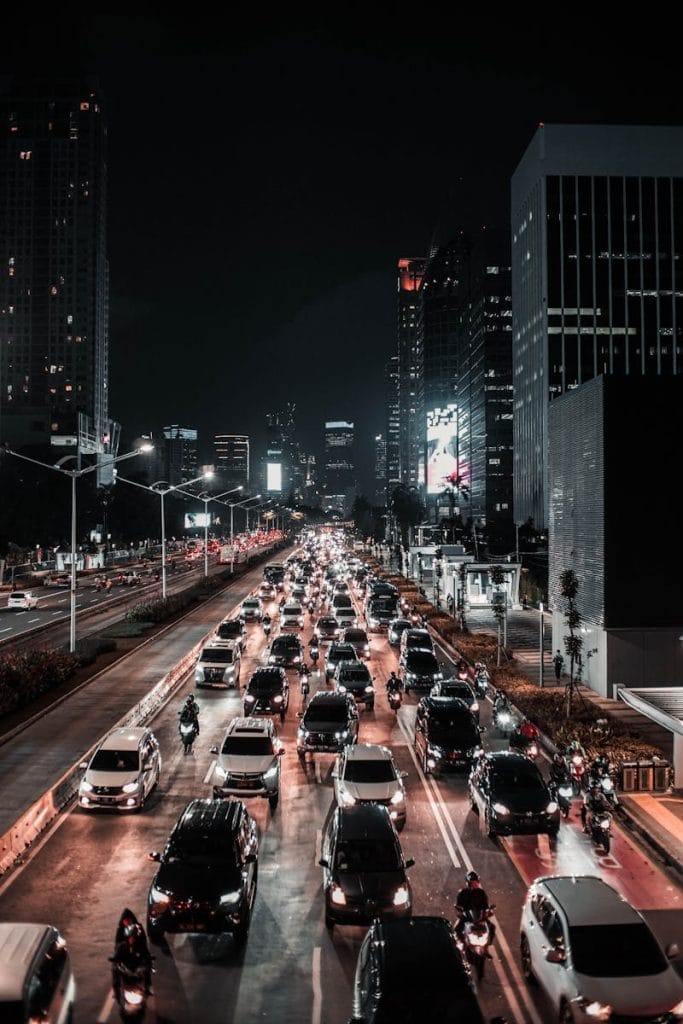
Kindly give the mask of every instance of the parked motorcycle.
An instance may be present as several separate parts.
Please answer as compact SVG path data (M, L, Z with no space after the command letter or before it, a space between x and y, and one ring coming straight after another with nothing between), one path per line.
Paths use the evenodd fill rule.
M611 831L612 817L611 813L605 810L599 811L591 811L587 819L585 830L590 836L595 845L603 847L605 854L609 854L611 846Z
M179 724L179 732L185 755L191 753L193 744L196 738L198 729L196 722L191 720L185 721L181 720Z
M389 706L392 711L397 712L402 704L402 695L400 690L394 689L388 691L387 695Z
M490 920L494 910L494 904L485 911L467 911L461 916L462 924L461 935L465 953L468 961L475 971L478 980L483 980L486 960L490 958L489 950L492 940Z

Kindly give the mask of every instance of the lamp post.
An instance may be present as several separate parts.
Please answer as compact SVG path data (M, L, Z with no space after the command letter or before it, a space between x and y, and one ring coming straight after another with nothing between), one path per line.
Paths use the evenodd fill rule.
M79 469L66 469L62 464L72 458L77 458L77 455L67 455L54 464L49 464L21 454L5 446L2 451L15 457L50 470L56 471L71 479L71 572L70 595L70 634L69 647L70 653L74 653L76 646L76 550L77 528L77 502L76 481L81 477L98 469L98 463ZM135 450L109 460L108 465L127 460L140 454L150 452L154 447L150 444L144 444Z
M208 578L208 505L209 501L220 501L220 499L243 489L243 485L241 485L216 495L208 495L204 492L198 495L182 490L179 486L175 488L178 492L186 495L191 498L196 498L204 502L204 576Z
M147 485L122 477L117 474L116 479L160 496L162 563L162 598L166 598L166 547L164 499L167 494L174 491L182 491L181 485L170 485L165 488L159 486L165 481L157 481L151 485ZM199 481L213 476L213 471L208 471L188 481L183 481L183 487Z
M244 499L243 501L234 503L226 502L224 504L228 505L230 509L230 534L231 556L231 573L234 573L234 530L233 509L236 507L242 507L252 501L259 499L262 496L259 494L252 497Z

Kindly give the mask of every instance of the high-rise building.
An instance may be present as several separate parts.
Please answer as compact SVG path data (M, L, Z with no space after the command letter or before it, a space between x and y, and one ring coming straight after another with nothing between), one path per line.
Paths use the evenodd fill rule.
M461 313L460 368L458 387L458 460L457 473L468 490L457 497L463 518L472 518L477 525L487 526L489 543L496 543L510 536L513 522L512 471L513 447L512 329L510 242L509 233L486 229L473 242L470 295Z
M284 407L266 414L266 453L263 463L263 482L262 489L273 495L277 494L286 497L301 497L305 482L305 476L301 463L301 453L296 439L295 420L296 405L288 402Z
M169 484L174 486L195 478L198 474L198 435L196 429L177 425L163 427L165 463L165 477Z
M418 346L419 336L420 289L424 275L427 259L421 258L401 258L398 262L398 399L399 457L398 480L407 486L417 486L420 481L419 472L421 449L420 442L424 429L418 402L420 355Z
M512 178L512 250L515 519L521 523L531 517L539 529L548 525L548 402L600 374L662 376L680 374L683 324L683 261L680 254L683 235L683 127L547 125L538 127Z
M354 423L345 421L326 421L325 426L325 488L324 507L345 514L349 512L355 496Z
M374 442L374 462L375 488L373 496L373 504L377 506L385 506L387 502L387 468L388 464L387 455L387 439L382 433L375 435Z
M250 481L250 448L249 435L235 435L221 434L215 435L213 444L214 454L214 470L222 489L241 485L246 488Z
M380 504L385 504L389 501L391 493L400 482L400 441L401 425L399 403L399 355L393 355L387 362L385 372L386 432L384 438L386 468L383 476L384 482L385 497Z
M0 289L0 439L18 447L49 445L74 447L80 453L98 454L102 465L117 452L118 425L110 423L108 403L108 300L109 276L106 233L107 171L105 122L102 97L94 78L66 80L9 80L0 96L2 123L0 151L0 235L2 242Z

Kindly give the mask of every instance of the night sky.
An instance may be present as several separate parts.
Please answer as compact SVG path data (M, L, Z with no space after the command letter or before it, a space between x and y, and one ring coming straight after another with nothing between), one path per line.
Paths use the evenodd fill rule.
M205 440L214 432L244 432L261 441L266 410L294 400L306 448L320 452L323 419L351 418L366 441L365 487L373 433L384 429L383 366L396 347L396 258L425 255L436 232L509 223L509 179L539 122L683 124L683 104L677 34L637 21L614 28L625 7L599 22L589 8L548 8L544 18L500 22L493 7L481 18L461 14L461 5L381 6L350 3L341 14L304 16L296 8L274 20L267 7L226 6L220 15L175 16L155 6L135 5L136 14L83 15L76 6L58 5L47 15L3 15L2 60L4 70L97 73L104 94L109 128L109 241L111 284L111 412L124 426L124 440L168 422L197 426ZM560 10L571 23L557 24Z

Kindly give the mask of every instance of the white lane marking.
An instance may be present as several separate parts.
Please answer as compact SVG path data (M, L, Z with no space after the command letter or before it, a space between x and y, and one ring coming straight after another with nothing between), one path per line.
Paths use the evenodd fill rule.
M312 959L312 984L313 998L311 1014L311 1024L321 1024L322 1014L321 968L321 947L314 947Z
M107 996L99 1013L97 1019L97 1024L105 1024L109 1019L114 1003L113 993L110 991Z
M439 803L439 818L435 817L454 865L458 868L459 864L440 818L444 819L462 858L462 862L469 872L474 868L472 864L435 779L431 778L427 780L414 753L407 727L399 716L399 725L408 742L408 749L415 764L420 778L434 810ZM496 937L510 973L521 994L533 1024L542 1024L526 990L526 986L517 967L499 924ZM525 1018L516 995L503 969L502 963L494 957L493 964L511 1010L518 1024L524 1024ZM436 797L432 797L427 786L428 780Z
M62 614L61 611L54 611L53 610L52 615L60 615Z
M27 621L30 623L32 623L40 621L40 619L38 618L34 618L30 620Z
M3 633L11 630L14 627L7 627L1 630L0 629L0 633Z
M213 760L210 765L208 769L207 773L203 781L205 785L209 783L212 775L214 772L216 764L216 760Z
M16 617L20 617L26 614L26 611L22 611L18 612L15 611L15 615Z

